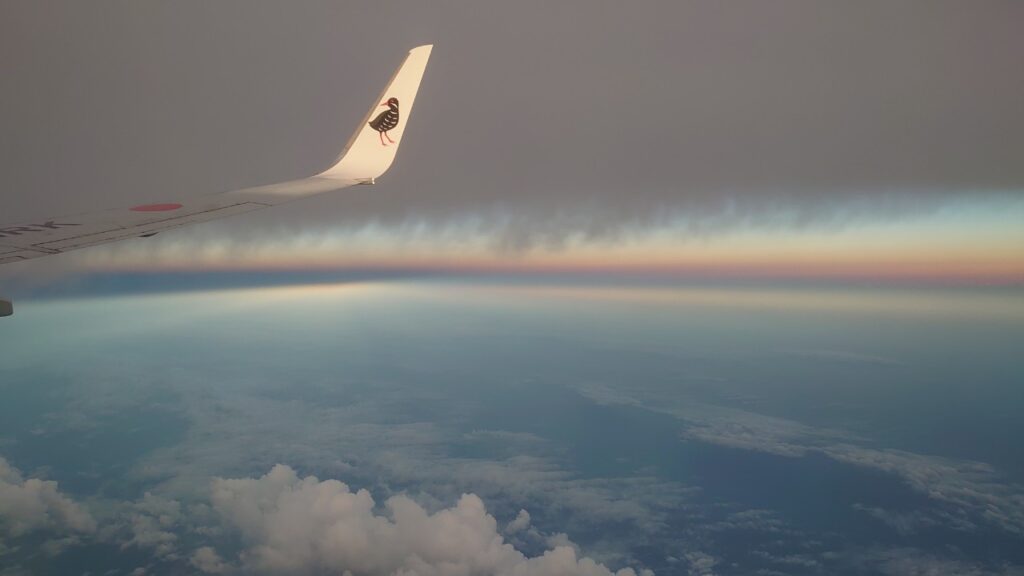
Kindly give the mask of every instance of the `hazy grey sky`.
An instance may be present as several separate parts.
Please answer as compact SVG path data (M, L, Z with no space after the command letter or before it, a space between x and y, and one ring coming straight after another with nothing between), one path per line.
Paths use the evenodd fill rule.
M925 206L948 196L1024 190L1024 3L1014 1L828 2L277 2L247 1L207 2L6 2L0 8L2 221L170 199L307 176L330 163L408 48L428 41L436 46L404 145L392 170L375 189L359 189L217 224L227 230L259 230L363 221L513 215L527 241L536 230L578 228L600 233L631 225L645 226L669 212L721 222L794 211L810 221L855 210L875 213Z

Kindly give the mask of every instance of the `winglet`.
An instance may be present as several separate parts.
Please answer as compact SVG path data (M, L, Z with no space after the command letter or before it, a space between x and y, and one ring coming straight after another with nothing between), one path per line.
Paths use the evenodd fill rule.
M407 123L410 118L415 98L432 49L432 45L424 45L411 50L403 63L398 69L381 95L374 103L335 164L319 175L323 177L350 180L369 183L384 173L393 162Z

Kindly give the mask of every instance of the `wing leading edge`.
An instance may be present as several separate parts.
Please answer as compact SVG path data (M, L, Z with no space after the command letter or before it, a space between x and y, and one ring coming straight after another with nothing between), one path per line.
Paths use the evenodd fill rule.
M30 223L0 226L0 264L11 263L129 238L150 235L189 224L235 215L358 184L371 184L391 166L403 135L433 46L425 45L411 50L363 121L358 127L334 165L319 174L308 178L238 190L196 198L34 221ZM0 305L0 315L10 311L8 306Z

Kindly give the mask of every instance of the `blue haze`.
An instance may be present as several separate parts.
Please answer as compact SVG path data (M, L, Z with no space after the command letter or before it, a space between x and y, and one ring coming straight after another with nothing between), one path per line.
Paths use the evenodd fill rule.
M1016 291L892 289L660 287L398 280L391 281L26 301L0 327L0 456L27 474L57 480L61 490L105 522L117 523L117 507L153 494L187 504L204 503L213 477L258 477L280 462L299 471L369 489L377 499L405 492L432 508L448 506L463 492L477 493L502 525L525 508L539 534L565 533L583 552L613 567L651 568L657 574L875 574L936 567L949 572L1012 573L1024 566L1024 423L1024 296ZM175 526L179 555L160 556L141 546L121 546L117 534L73 544L55 557L37 552L46 535L25 536L0 555L0 565L40 573L129 573L140 565L158 573L190 573L187 554L201 545L215 546L229 560L241 549L237 537L199 533L185 523ZM539 554L547 545L524 537L513 542L526 553Z

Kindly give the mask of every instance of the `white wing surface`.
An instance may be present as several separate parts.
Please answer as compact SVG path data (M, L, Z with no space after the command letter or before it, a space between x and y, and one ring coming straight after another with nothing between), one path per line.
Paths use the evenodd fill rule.
M432 47L426 44L411 50L350 140L334 165L318 175L303 179L189 199L176 199L158 203L70 216L47 218L25 223L0 225L0 264L15 262L138 236L147 236L165 230L251 211L313 195L337 190L358 184L371 184L391 166L403 135ZM10 311L0 304L0 315Z

